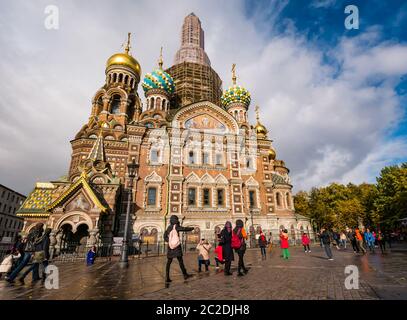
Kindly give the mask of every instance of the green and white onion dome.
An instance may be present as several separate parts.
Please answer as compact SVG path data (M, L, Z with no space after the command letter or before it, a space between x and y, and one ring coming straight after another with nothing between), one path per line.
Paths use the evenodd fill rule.
M251 97L249 91L243 87L242 87L238 85L234 85L225 90L221 98L221 102L223 107L227 107L229 105L233 103L240 103L245 104L246 108L250 105L251 99Z
M173 79L169 74L164 71L160 69L157 69L152 72L145 75L142 85L143 89L145 93L152 89L161 89L165 91L170 95L174 93L175 87Z

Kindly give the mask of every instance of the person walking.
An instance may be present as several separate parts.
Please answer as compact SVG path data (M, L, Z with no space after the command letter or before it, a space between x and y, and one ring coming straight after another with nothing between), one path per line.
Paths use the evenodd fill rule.
M6 281L13 283L19 274L30 262L35 250L34 245L35 240L43 233L43 223L37 223L31 230L27 236L23 241L22 247L24 248L24 254L22 258L10 274L10 275L5 277Z
M340 250L340 246L339 248L340 242L340 237L339 233L338 233L334 230L331 232L332 236L333 243L337 249L338 250Z
M385 239L384 235L381 231L380 229L377 234L377 241L379 246L382 253L383 254L385 253L386 249L385 243Z
M342 231L340 234L340 243L343 248L346 249L347 245L347 237L345 233L345 232Z
M331 249L331 233L327 230L324 228L322 228L321 231L320 235L321 237L321 241L323 245L325 252L328 258L328 260L333 260L333 257Z
M225 262L225 266L224 273L225 276L229 276L233 274L230 270L231 266L231 262L234 261L234 256L232 246L231 244L232 240L232 225L230 221L227 221L224 228L222 229L220 237L220 244L222 248L222 255Z
M357 243L357 244L359 248L363 253L364 255L366 252L366 250L363 244L363 239L362 234L361 234L359 229L357 227L355 230L355 236Z
M266 238L266 237L262 231L261 230L260 235L258 241L259 246L261 251L262 259L266 259L266 249L268 242Z
M310 240L307 234L304 232L302 236L302 244L304 248L304 252L307 253L307 252L309 253L311 252L310 247Z
M238 276L243 276L243 275L248 273L248 269L245 267L244 262L244 255L246 251L246 244L245 240L247 240L247 234L244 228L244 224L242 220L238 219L237 221L236 219L236 225L234 229L233 228L232 239L232 248L234 248L236 253L238 254ZM238 247L237 243L241 244ZM244 273L241 272L243 271Z
M374 237L369 228L368 228L364 234L364 238L367 245L371 253L375 253L375 250L374 245L375 241Z
M353 229L349 229L347 233L347 237L349 240L352 246L354 253L359 253L359 249L357 245L357 241L355 235L355 231Z
M34 243L34 251L32 264L22 275L19 279L20 282L23 283L26 276L32 271L32 282L37 281L41 279L45 280L46 275L45 270L48 265L48 261L50 256L49 252L50 238L50 234L53 229L47 228L44 233L37 237ZM42 277L40 277L39 272L40 264L43 268L42 273Z
M285 230L280 230L280 246L282 250L282 255L283 259L289 259L290 255L288 248L289 248L288 233L287 229L283 229Z
M90 266L94 264L96 256L96 246L92 246L90 250L88 251L87 256L86 263L87 261L87 266Z
M209 272L209 250L210 250L212 246L209 244L208 240L202 239L201 240L199 244L198 244L196 248L198 251L198 272L199 272L203 271L201 270L202 264L204 264L206 273L208 270Z
M171 282L170 275L170 270L171 264L174 258L177 258L181 270L183 274L185 280L191 277L193 275L188 274L184 265L183 258L182 248L179 236L179 232L186 232L195 230L193 227L181 227L178 217L179 216L173 215L170 218L170 224L167 228L164 234L164 239L168 244L167 252L166 275L166 282Z

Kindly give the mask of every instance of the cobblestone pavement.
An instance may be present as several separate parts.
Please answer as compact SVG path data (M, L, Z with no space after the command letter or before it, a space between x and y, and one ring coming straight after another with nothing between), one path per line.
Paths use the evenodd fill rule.
M59 268L59 289L48 290L39 282L31 284L30 276L26 278L27 284L10 284L0 280L0 300L13 299L162 299L235 299L243 300L258 299L384 299L407 299L407 248L399 247L384 255L380 253L363 255L355 254L350 250L339 250L333 249L334 261L328 261L320 247L313 247L311 253L304 253L300 247L291 248L291 259L282 261L278 247L265 260L261 260L259 250L248 250L245 257L250 270L245 277L237 277L236 269L232 277L225 277L222 270L216 271L212 266L209 272L197 273L197 254L186 254L185 264L194 277L184 282L177 263L174 259L171 272L172 282L167 288L164 282L165 257L154 257L130 260L130 267L122 270L116 260L106 261L100 259L92 267L86 267L83 262L56 264ZM346 275L344 271L346 265L356 265L360 273L359 290L346 290L344 283Z

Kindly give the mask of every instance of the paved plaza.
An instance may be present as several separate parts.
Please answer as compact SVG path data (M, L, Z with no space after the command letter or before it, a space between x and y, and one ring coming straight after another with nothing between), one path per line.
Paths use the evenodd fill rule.
M333 247L334 261L327 261L322 248L314 246L311 253L304 253L300 247L291 248L291 260L281 260L280 249L276 248L266 260L262 260L259 250L247 250L246 263L251 269L245 277L237 277L236 268L232 269L234 276L225 277L222 270L216 270L212 265L209 272L197 273L197 256L193 253L186 254L185 261L188 271L194 275L191 279L183 280L177 261L172 262L172 283L167 286L164 281L165 257L151 257L140 259L131 259L129 268L121 269L116 259L109 261L101 258L92 267L87 267L83 261L58 263L60 280L59 289L47 290L41 282L31 284L31 276L27 277L25 284L0 282L0 300L13 299L167 299L234 299L245 300L258 299L262 300L269 299L362 299L366 300L383 299L407 299L407 247L399 245L393 247L392 251L382 255L378 249L375 254L355 254L350 249L338 251ZM356 265L360 273L359 289L349 290L345 288L345 269L346 265Z

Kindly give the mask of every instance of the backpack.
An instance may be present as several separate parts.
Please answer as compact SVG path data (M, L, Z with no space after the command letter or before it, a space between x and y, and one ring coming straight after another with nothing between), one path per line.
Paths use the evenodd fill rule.
M239 239L239 235L241 231L241 229L240 228L237 235L234 231L232 231L232 235L231 244L232 249L240 249L242 245L242 242L240 238Z
M174 225L172 230L171 231L169 235L169 241L168 241L170 249L174 249L176 248L180 245L180 241L178 233L176 229L176 225Z

